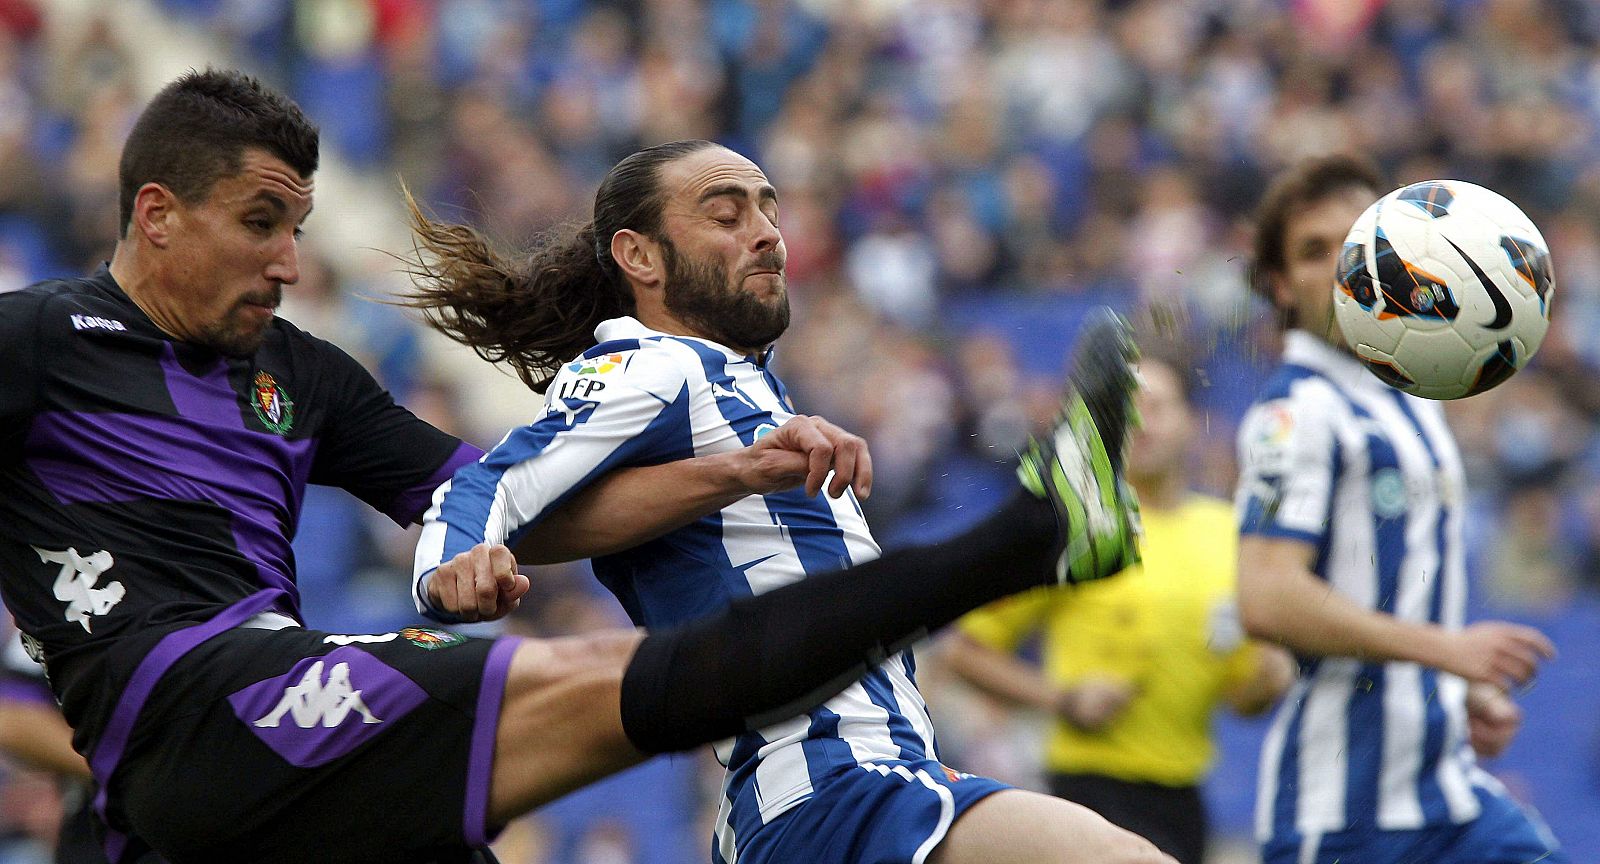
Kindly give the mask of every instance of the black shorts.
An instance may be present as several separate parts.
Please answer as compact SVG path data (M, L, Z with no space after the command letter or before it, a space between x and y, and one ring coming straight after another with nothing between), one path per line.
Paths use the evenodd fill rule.
M374 636L351 637L301 629L269 630L217 627L219 632L190 647L149 688L142 706L122 704L139 700L137 672L89 761L107 789L96 803L110 829L107 848L113 862L135 858L143 841L171 862L367 862L467 860L468 849L485 845L494 830L487 823L489 783L500 702L516 639L475 640L442 631L412 629ZM162 640L196 641L201 628L180 628ZM141 662L141 672L162 662L160 646Z
M1095 811L1112 823L1142 836L1182 864L1200 864L1204 856L1207 840L1207 817L1203 798L1197 785L1176 787L1147 782L1128 781L1099 775L1054 773L1049 776L1050 791L1055 796L1081 804Z

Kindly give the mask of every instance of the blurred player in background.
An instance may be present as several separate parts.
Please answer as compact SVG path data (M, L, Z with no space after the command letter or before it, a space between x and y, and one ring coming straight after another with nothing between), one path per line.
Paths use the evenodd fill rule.
M1474 750L1491 756L1507 746L1521 720L1505 689L1531 682L1541 661L1553 657L1552 643L1532 628L1492 620L1463 627L1466 585L1463 527L1466 499L1460 458L1440 404L1395 391L1365 370L1344 346L1332 314L1335 259L1355 218L1387 189L1373 167L1350 157L1328 157L1303 163L1274 181L1258 209L1254 287L1272 303L1285 330L1283 363L1242 421L1239 433L1240 611L1249 634L1282 643L1300 656L1302 676L1278 712L1262 749L1256 824L1266 864L1331 864L1336 861L1519 864L1567 860L1537 820L1510 800L1499 783L1475 764Z
M415 217L420 241L428 251L414 300L444 332L493 359L508 359L532 388L547 391L547 414L507 436L483 461L460 472L430 510L418 549L418 599L434 614L472 607L440 592L435 568L480 544L511 542L592 480L615 468L745 448L788 421L795 412L770 364L773 344L790 323L778 193L751 160L708 141L680 141L639 150L614 166L597 192L592 223L552 234L534 252L507 262L492 253L473 229ZM716 748L728 770L712 857L724 863L1084 861L1165 860L1153 847L1077 805L954 771L939 763L931 723L915 679L911 651L888 656L819 708L780 716ZM622 543L594 560L594 570L638 624L656 628L715 614L732 602L880 554L853 493L840 478L826 488L709 498L695 518L665 521L649 511L618 510L618 520L659 523L662 536L647 543ZM1059 464L1023 457L1045 487L1100 477L1102 499L1073 522L1105 537L1097 551L1076 538L1061 574L1071 582L1111 575L1136 557L1120 472L1120 438L1103 462L1075 456ZM1074 429L1122 427L1132 387L1124 325L1107 318L1089 327L1075 348L1074 393L1104 393L1068 403ZM928 588L914 583L901 595L859 599L868 606L915 604ZM1012 502L980 535L1027 514ZM1083 376L1107 380L1096 368L1125 383L1088 387ZM775 633L750 632L751 647L771 641ZM654 718L625 716L632 728L647 729ZM981 570L971 578L1008 579L1000 570ZM823 617L818 643L832 637ZM794 617L815 614L795 605Z
M1206 849L1207 819L1199 785L1212 762L1211 717L1219 702L1246 716L1264 712L1289 687L1294 675L1292 660L1281 648L1245 640L1238 621L1235 592L1236 530L1230 504L1190 491L1185 470L1195 429L1189 367L1176 353L1158 355L1143 338L1138 405L1143 423L1130 444L1128 476L1139 496L1143 526L1141 564L1116 579L1065 589L1043 589L996 603L962 618L947 645L947 661L965 681L1002 700L1037 709L1054 718L1046 760L1051 793L1084 805L1148 839L1183 864L1200 864ZM1023 661L1013 653L1034 634L1042 634L1040 666Z

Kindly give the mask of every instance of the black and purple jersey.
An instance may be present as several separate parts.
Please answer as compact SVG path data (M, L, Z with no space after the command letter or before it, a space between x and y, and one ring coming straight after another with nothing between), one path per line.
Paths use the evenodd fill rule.
M104 267L88 278L47 282L0 297L0 590L33 652L44 659L70 721L88 701L116 695L72 692L76 669L118 640L154 626L209 619L226 606L269 588L283 591L275 611L299 619L292 542L306 484L341 486L403 525L418 519L437 485L480 453L402 409L350 355L280 319L273 322L261 348L251 358L237 359L169 338L134 304Z

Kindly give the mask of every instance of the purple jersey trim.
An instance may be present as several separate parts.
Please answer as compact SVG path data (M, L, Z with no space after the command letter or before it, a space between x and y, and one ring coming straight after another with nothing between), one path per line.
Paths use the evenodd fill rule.
M127 414L46 412L35 415L24 446L25 461L44 487L61 503L140 501L207 501L231 513L232 534L240 555L254 564L263 587L277 589L286 594L285 610L298 617L299 600L293 577L291 528L297 524L305 487L317 447L316 439L291 440L269 433L196 424L191 418Z
M484 452L469 443L462 442L437 470L425 480L400 494L384 513L399 524L408 525L419 521L430 505L433 494L439 485L452 477L457 469L464 465L478 461Z
M496 641L488 654L478 697L470 749L464 812L464 836L468 845L474 847L486 846L499 829L491 830L488 824L488 803L498 722L511 662L522 641L520 637L504 637Z
M145 703L166 672L189 652L210 639L245 622L258 613L269 608L283 596L283 591L267 589L251 595L226 608L206 622L169 633L141 660L115 706L110 719L89 760L89 764L98 788L93 804L96 813L107 827L104 846L111 864L118 864L129 843L128 836L110 827L106 821L107 789L111 778L123 755L134 726Z
M55 705L54 696L49 687L42 681L36 681L16 679L0 679L0 701Z
M220 356L214 359L210 368L198 375L190 374L178 360L173 343L167 341L163 346L161 364L169 394L179 415L201 423L235 429L245 429L237 396L228 377L227 362Z

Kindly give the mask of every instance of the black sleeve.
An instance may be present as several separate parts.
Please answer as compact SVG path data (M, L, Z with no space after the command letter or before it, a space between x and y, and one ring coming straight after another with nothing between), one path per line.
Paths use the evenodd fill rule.
M43 337L38 328L44 297L33 292L14 292L0 295L0 453L20 454L22 437L26 434L31 416L37 409L39 387L39 340Z
M416 417L394 400L356 360L330 343L314 339L320 368L319 398L326 399L327 418L322 428L310 482L344 488L403 526L419 520L429 504L434 489L464 463L476 460L482 452Z

